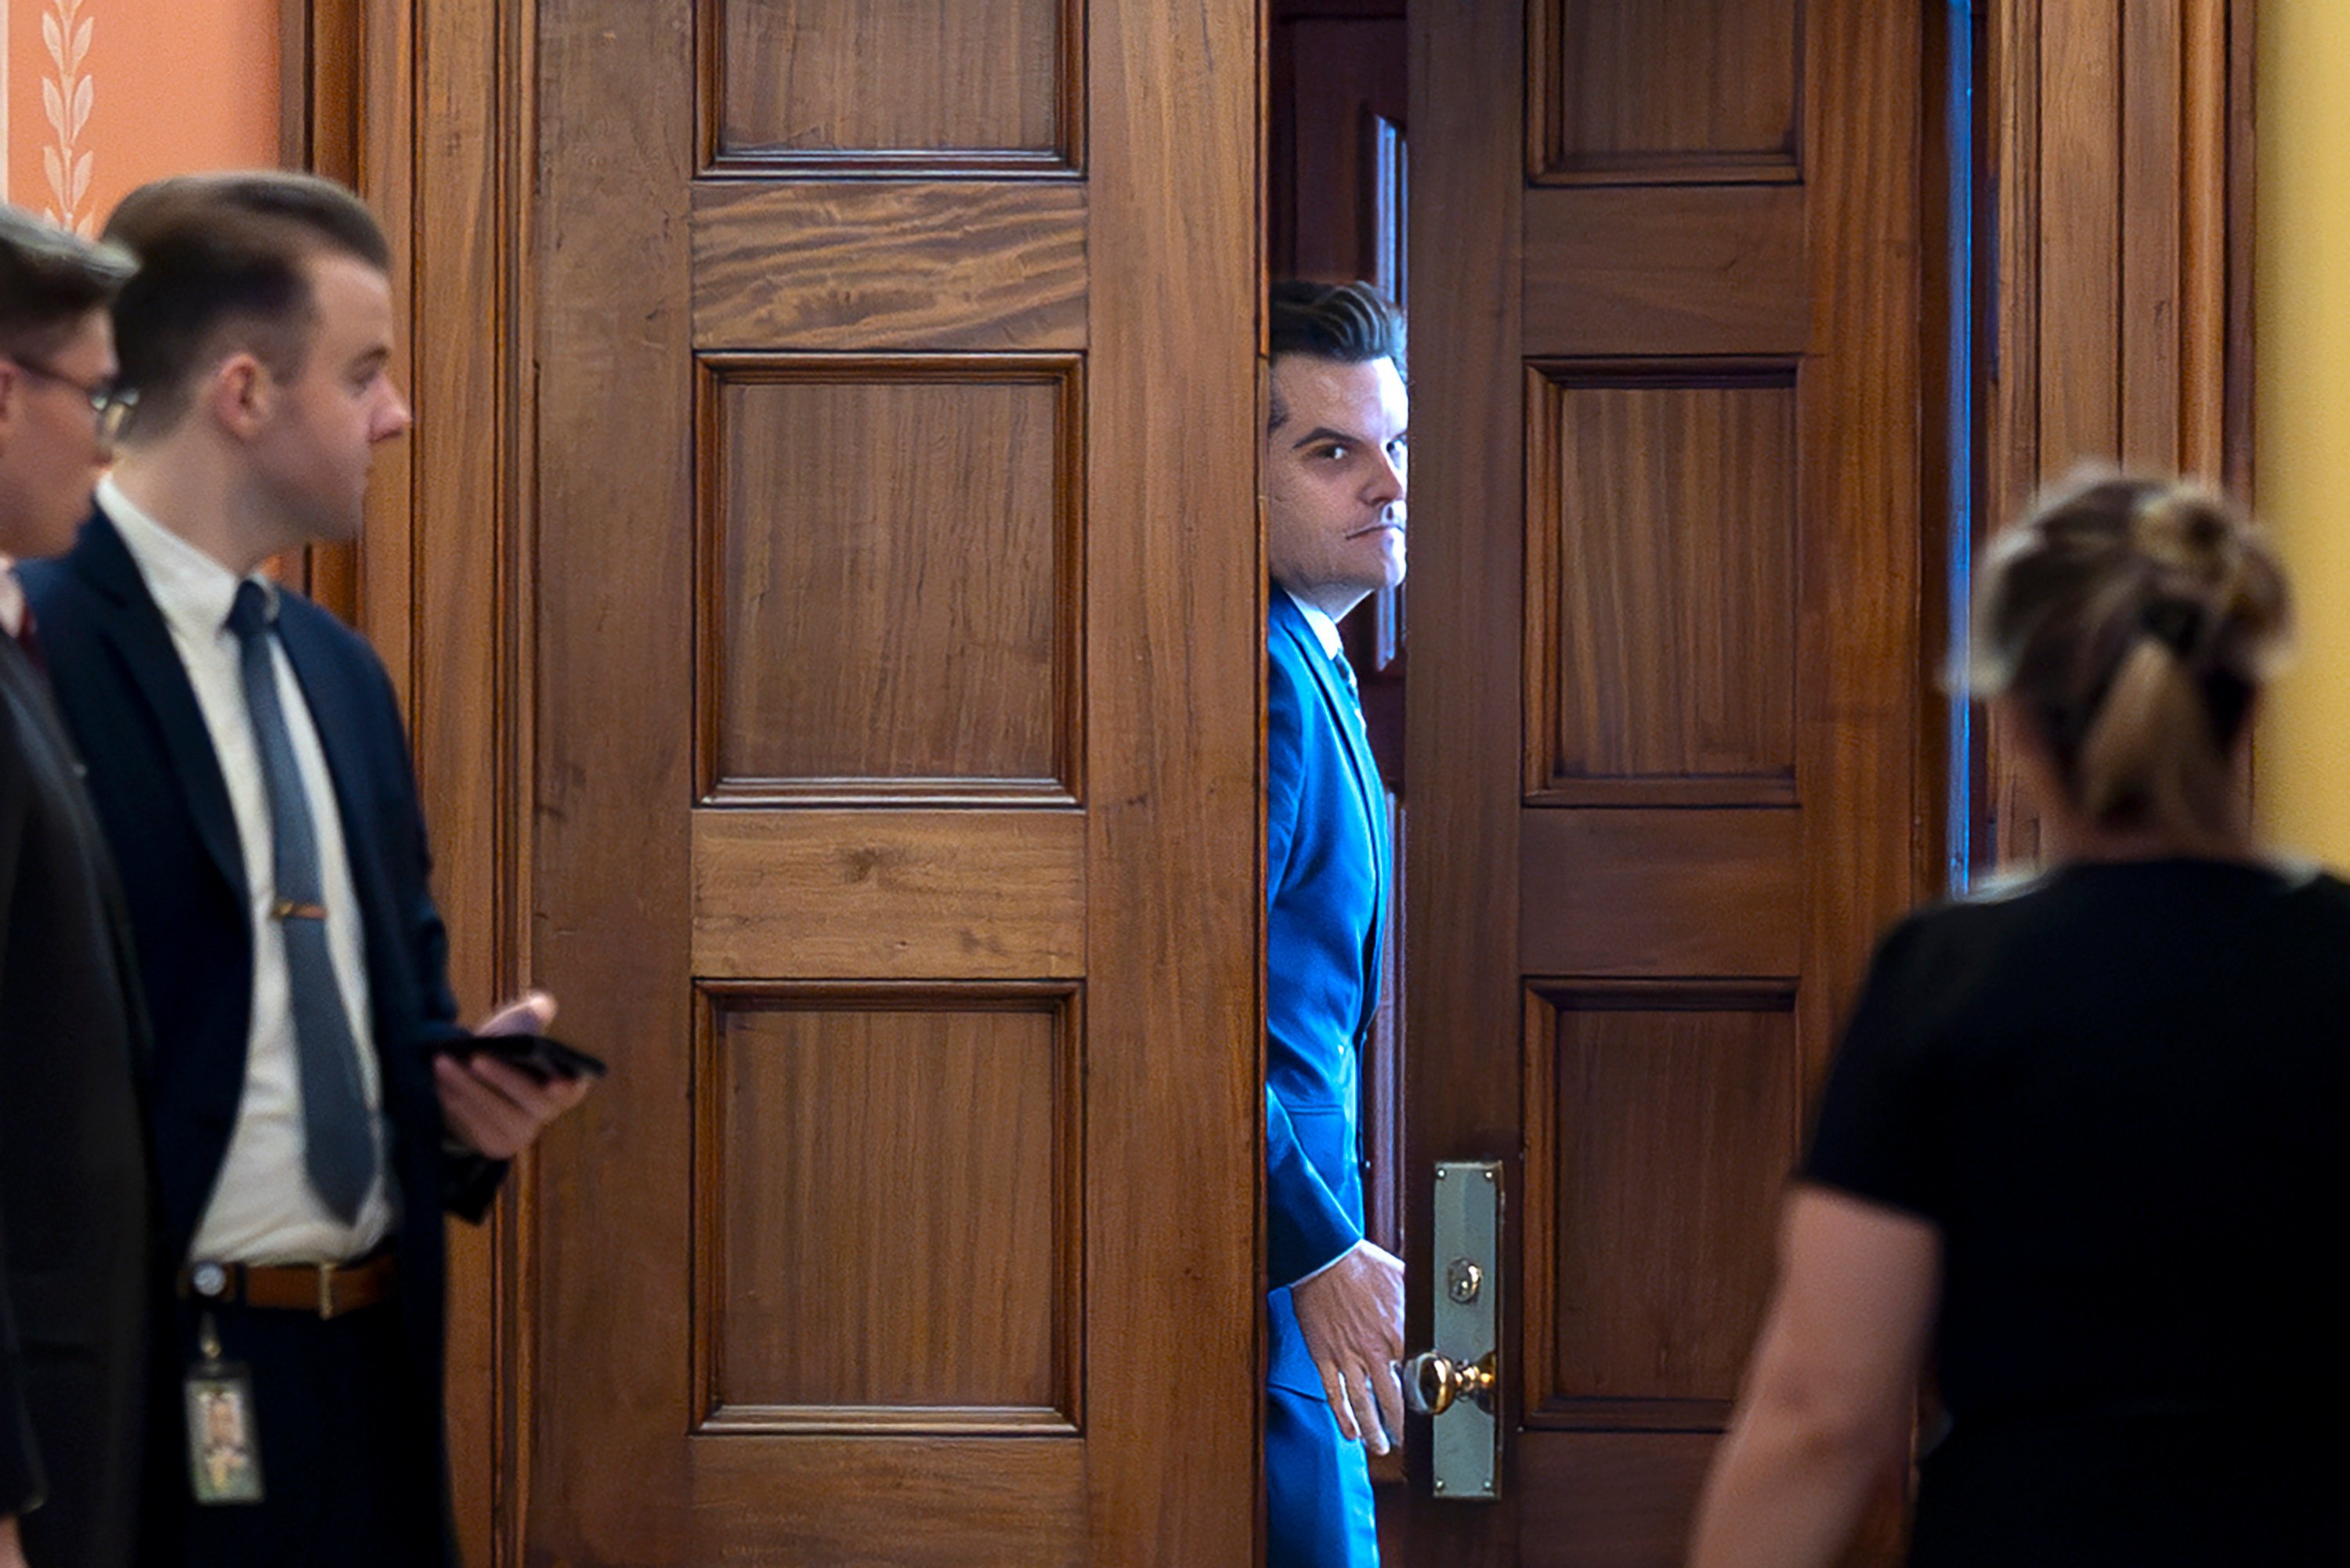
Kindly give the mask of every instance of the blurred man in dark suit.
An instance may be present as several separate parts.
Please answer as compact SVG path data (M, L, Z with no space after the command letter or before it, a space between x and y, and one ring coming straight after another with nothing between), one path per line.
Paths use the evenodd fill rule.
M107 306L132 269L130 258L0 206L0 1568L124 1568L131 1560L140 1512L153 1300L160 1288L138 1084L147 1048L115 875L47 688L37 637L7 557L54 556L70 545L128 402L114 389L117 366Z

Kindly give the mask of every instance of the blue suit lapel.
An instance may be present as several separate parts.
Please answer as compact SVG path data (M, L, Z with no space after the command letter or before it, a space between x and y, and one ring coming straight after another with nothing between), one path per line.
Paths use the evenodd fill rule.
M199 838L223 878L242 898L247 892L244 863L232 809L210 734L165 622L112 522L101 509L85 529L73 555L76 564L99 593L99 636L127 671L129 690L150 710L164 740L171 770Z
M1383 787L1365 732L1358 701L1341 684L1340 673L1312 628L1283 589L1274 589L1276 616L1301 662L1308 670L1338 736L1357 788L1357 795L1371 846L1374 877L1374 912L1364 970L1372 983L1366 987L1362 1023L1367 1023L1375 1004L1379 954L1383 949L1390 867Z
M1384 812L1379 809L1383 788L1368 747L1357 699L1345 690L1332 658L1325 652L1318 638L1293 607L1283 618L1284 628L1305 666L1308 670L1341 742L1375 846L1379 846ZM1382 885L1385 856L1379 855Z

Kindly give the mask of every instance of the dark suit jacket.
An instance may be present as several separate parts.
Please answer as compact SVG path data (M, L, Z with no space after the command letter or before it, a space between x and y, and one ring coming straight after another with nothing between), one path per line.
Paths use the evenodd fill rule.
M1268 630L1267 814L1267 1258L1270 1281L1267 1384L1298 1416L1266 1427L1265 1457L1272 1519L1268 1562L1375 1562L1368 1487L1359 1455L1345 1455L1285 1287L1353 1247L1364 1235L1357 1132L1359 1052L1376 1007L1388 856L1384 793L1356 704L1340 672L1287 594L1274 590Z
M244 1081L253 960L242 856L225 784L203 716L162 617L112 522L99 512L68 556L19 571L48 649L59 705L88 764L89 792L121 868L156 1044L150 1097L165 1235L172 1260L183 1261L225 1156ZM380 661L363 639L298 594L282 595L277 630L313 718L329 767L361 915L391 1173L400 1212L398 1293L416 1407L382 1418L414 1421L445 1482L441 1413L445 1269L442 1208L476 1219L486 1210L504 1167L447 1155L431 1061L435 1049L463 1035L446 976L445 931L430 895L428 846L396 698Z
M118 891L101 836L43 681L10 639L0 635L0 1515L17 1513L29 1560L39 1568L119 1568L132 1559L149 1406L151 1321L161 1274L151 1226L151 1182L136 1077L147 1051Z

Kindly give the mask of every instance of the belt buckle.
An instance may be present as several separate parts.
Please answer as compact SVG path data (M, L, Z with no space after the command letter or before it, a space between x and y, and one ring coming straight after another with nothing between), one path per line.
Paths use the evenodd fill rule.
M333 1274L336 1264L323 1261L317 1263L318 1314L322 1320L330 1321L338 1315L333 1287Z

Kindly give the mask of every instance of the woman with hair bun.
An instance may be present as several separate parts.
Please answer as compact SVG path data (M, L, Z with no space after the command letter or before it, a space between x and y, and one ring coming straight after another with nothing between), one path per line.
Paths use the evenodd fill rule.
M1700 1508L1694 1568L1835 1563L1882 1483L1908 1465L1916 1392L1930 1363L1950 1418L1921 1459L1909 1563L2043 1567L2349 1563L2350 1275L2337 1256L2350 1189L2350 886L2267 857L2250 834L2241 784L2256 697L2287 647L2292 615L2283 573L2261 535L2225 500L2189 486L2100 476L2052 497L1994 544L1981 575L1970 675L2002 717L2043 811L2046 870L2030 880L1911 916L1884 940L1842 1042L1782 1224L1780 1277L1737 1410Z

